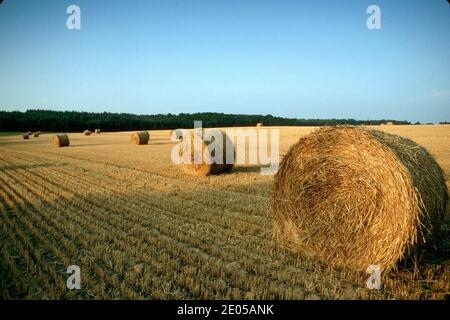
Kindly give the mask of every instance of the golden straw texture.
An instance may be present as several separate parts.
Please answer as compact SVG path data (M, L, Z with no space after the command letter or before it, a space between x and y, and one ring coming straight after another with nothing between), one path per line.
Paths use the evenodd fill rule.
M443 172L429 153L411 140L382 132L352 127L326 127L300 139L289 151L282 161L275 179L272 201L275 238L291 250L320 260L330 265L357 270L366 270L369 265L377 265L384 270L392 268L418 244L422 244L431 234L433 226L437 226L444 216L448 196Z

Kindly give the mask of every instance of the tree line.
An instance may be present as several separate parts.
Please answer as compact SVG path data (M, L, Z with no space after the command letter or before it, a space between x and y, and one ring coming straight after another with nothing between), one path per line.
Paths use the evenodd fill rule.
M332 119L303 119L276 117L271 115L228 114L222 113L194 113L166 114L140 115L125 113L113 113L105 112L101 113L70 111L31 110L25 112L15 111L0 111L0 131L33 131L64 132L78 132L87 129L92 130L96 128L106 131L119 131L160 129L193 128L194 121L201 120L204 127L223 127L254 126L258 123L263 123L264 126L318 126L347 124L352 125L378 125L389 121L396 125L411 124L407 121L398 121L386 119L378 120Z

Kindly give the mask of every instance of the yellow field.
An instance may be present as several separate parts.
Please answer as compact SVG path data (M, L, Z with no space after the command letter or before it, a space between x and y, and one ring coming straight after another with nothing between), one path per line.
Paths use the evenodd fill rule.
M0 137L0 298L93 299L103 298L144 299L354 299L363 298L386 299L441 299L450 293L449 237L437 255L425 256L415 264L408 262L383 278L384 289L379 291L365 289L366 275L335 270L278 250L272 239L272 226L269 200L274 177L260 175L258 167L236 166L231 173L203 178L188 176L171 163L170 152L175 143L169 140L169 131L151 131L150 144L142 146L131 145L128 132L94 134L90 136L69 133L71 147L57 148L52 146L50 133L26 141L20 136ZM381 126L376 128L410 138L427 148L436 158L446 173L450 177L450 125L429 126ZM280 128L282 154L303 135L314 129L303 127ZM82 289L71 291L66 288L66 270L69 265L81 266Z

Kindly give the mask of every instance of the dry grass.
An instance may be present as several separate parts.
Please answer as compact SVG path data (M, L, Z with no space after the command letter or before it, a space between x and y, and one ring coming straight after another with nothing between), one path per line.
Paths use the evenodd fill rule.
M443 299L450 291L450 220L445 223L437 251L425 250L400 265L397 270L383 276L383 291L371 291L364 288L367 275L337 269L278 250L272 240L272 219L269 201L274 177L260 175L257 167L236 166L229 174L205 177L187 176L171 163L170 153L176 142L171 142L167 131L154 131L148 148L137 148L129 143L130 132L103 133L93 140L84 138L82 133L70 134L72 148L53 148L51 144L52 135L42 134L39 140L23 141L21 135L0 137L0 285L0 297L7 298L63 299L151 299L202 299L305 299L317 297L327 299ZM384 126L383 130L410 138L430 151L446 173L450 175L450 126ZM281 153L285 153L300 137L315 129L307 127L280 128ZM69 292L65 287L67 265L78 264L82 271L82 290Z
M370 265L377 265L387 271L412 251L414 247L428 239L434 226L439 227L444 217L448 198L447 189L442 171L429 153L411 140L375 130L365 130L353 127L328 127L319 130L303 138L292 147L280 165L275 184L272 202L275 225L275 238L292 250L320 260L330 265L364 271Z

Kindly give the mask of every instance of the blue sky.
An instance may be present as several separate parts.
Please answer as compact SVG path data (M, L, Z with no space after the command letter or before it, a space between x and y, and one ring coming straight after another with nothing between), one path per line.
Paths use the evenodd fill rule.
M142 114L210 111L232 113L267 114L301 118L342 118L371 119L389 118L422 122L450 120L450 6L445 0L415 1L343 1L185 0L137 1L63 0L45 1L5 0L0 5L0 110L25 110L29 108L94 111L127 112ZM67 30L66 25L66 7L75 3L81 7L81 30ZM371 3L381 7L381 30L368 30L366 9Z

